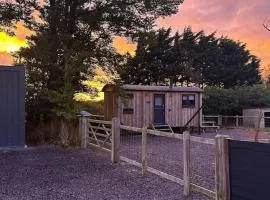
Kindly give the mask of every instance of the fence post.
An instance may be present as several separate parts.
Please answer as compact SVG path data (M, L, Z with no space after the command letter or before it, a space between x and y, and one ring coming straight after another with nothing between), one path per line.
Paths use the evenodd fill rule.
M220 126L221 128L222 124L222 115L219 115L218 118L218 126Z
M240 116L236 115L236 127L239 127L239 117Z
M190 158L191 160L190 153L190 133L187 131L186 130L183 134L183 155L184 173L184 178L183 176L184 183L184 195L186 196L190 195L190 177L191 165Z
M120 151L119 153L120 149L120 120L117 118L113 118L112 121L112 144L111 155L111 159L112 163L118 163L120 160Z
M88 118L84 117L80 117L79 122L79 129L81 140L81 147L83 148L87 148L87 145L89 137L88 122Z
M230 200L230 189L229 170L229 154L228 145L229 137L227 136L221 135L217 135L215 139L215 148L216 172L216 200Z
M145 175L147 171L147 128L145 127L143 127L142 136L142 174Z

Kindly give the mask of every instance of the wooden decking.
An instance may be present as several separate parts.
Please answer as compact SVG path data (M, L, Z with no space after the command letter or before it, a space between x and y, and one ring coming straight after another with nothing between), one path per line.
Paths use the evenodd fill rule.
M174 132L169 124L159 125L161 124L152 124L153 131L154 130L166 132L174 133Z

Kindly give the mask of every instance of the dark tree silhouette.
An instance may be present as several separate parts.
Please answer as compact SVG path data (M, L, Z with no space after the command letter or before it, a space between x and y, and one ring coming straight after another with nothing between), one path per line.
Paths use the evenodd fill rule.
M250 85L260 82L259 72L260 60L246 49L246 45L240 42L224 37L216 37L214 33L206 36L203 31L197 33L192 32L191 28L186 28L181 35L178 31L175 35L171 35L171 29L162 29L140 34L136 53L135 57L128 56L126 65L122 66L118 71L123 82L135 84L179 85L187 85L194 84L202 86L206 85L211 86L217 86L226 88L230 88L239 85Z

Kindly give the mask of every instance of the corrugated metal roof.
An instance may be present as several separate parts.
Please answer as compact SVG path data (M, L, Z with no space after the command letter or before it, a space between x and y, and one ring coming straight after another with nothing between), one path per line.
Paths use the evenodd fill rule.
M138 91L152 91L169 92L203 92L203 89L196 87L184 87L172 86L174 87L166 86L155 86L137 85L122 85L121 88L125 90ZM116 85L105 85L102 90L103 91L108 91L112 89Z

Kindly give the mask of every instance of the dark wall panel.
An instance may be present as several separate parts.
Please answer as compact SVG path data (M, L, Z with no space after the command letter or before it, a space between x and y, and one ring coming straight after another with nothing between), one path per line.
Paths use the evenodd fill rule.
M239 141L229 140L230 164L230 172L231 200L270 200L270 144L266 144L250 142Z
M0 147L4 147L23 146L25 145L25 79L24 68L20 66L12 67L8 67L0 66Z

